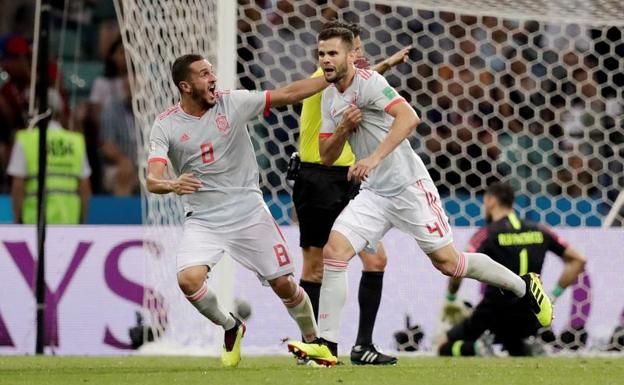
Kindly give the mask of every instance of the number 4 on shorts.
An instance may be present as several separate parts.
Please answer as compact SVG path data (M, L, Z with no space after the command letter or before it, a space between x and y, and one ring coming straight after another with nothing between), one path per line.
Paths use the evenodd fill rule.
M443 237L443 234L438 222L434 222L433 226L429 224L426 224L426 226L430 234L433 233L437 232L440 236L441 237Z

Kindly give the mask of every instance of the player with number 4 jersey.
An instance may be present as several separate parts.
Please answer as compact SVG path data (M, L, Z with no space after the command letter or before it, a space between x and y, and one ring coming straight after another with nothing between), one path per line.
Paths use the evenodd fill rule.
M367 246L375 246L390 228L394 227L412 236L437 269L446 275L457 277L469 277L510 291L525 303L527 312L532 311L543 326L549 325L552 318L552 307L549 299L543 293L539 279L534 274L521 277L482 253L461 253L454 246L448 219L442 208L439 195L421 159L415 154L407 140L420 121L412 107L377 72L355 69L354 64L353 35L348 29L334 28L321 31L318 38L318 55L325 79L332 84L322 93L322 120L319 147L322 163L332 165L348 140L357 159L348 172L348 177L362 180L362 190L345 208L334 223L328 242L323 249L324 269L319 308L319 326L320 338L313 344L292 343L288 346L297 356L318 350L318 345L324 345L335 355L337 351L341 313L346 301L347 289L347 269L349 260Z
M317 337L317 328L311 304L305 292L292 278L293 266L285 240L265 204L258 184L259 172L246 123L256 117L269 112L269 108L295 103L322 90L327 84L323 78L301 80L273 91L218 91L212 65L200 55L191 54L178 57L172 67L172 78L181 95L181 101L157 117L152 129L148 164L147 187L150 192L160 194L173 192L182 196L185 213L184 229L177 256L178 282L187 299L205 317L225 330L222 364L228 367L237 366L240 360L240 344L246 329L243 322L221 308L214 293L207 286L207 276L217 262L226 254L257 274L263 283L267 283L282 300L291 316L297 323L305 340L310 341ZM169 165L178 178L170 179L165 178L165 170Z

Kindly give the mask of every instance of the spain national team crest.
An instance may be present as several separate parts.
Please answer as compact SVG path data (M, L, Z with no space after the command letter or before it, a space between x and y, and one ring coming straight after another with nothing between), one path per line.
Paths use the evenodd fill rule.
M221 133L225 135L228 134L229 130L230 130L230 126L226 116L222 113L218 113L216 116L215 121L218 129Z

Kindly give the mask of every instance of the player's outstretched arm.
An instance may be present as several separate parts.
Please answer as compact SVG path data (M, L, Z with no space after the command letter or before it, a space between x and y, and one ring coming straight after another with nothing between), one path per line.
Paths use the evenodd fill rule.
M198 190L202 185L202 183L190 173L181 174L177 179L172 180L163 178L166 166L164 163L158 162L151 162L148 166L148 172L146 180L146 183L148 191L158 194L165 194L173 192L179 195L191 194Z
M368 157L360 160L350 167L348 175L348 179L354 178L365 180L370 172L390 153L404 140L409 137L420 122L420 120L411 106L405 102L394 104L387 112L395 118L389 132L374 152Z
M384 74L388 70L393 67L399 64L407 61L409 57L409 52L412 48L412 46L409 46L402 49L381 62L375 65L372 69L380 74Z
M558 281L558 288L562 290L574 283L584 269L586 262L586 257L577 250L570 246L568 246L565 250L562 256L565 264L564 269Z
M325 80L323 76L296 81L284 87L270 91L270 99L269 101L270 107L278 107L297 103L321 91L327 87L329 83L328 84Z

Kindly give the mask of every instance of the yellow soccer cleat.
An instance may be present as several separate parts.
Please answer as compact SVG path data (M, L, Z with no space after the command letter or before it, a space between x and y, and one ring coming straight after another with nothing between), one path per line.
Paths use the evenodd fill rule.
M319 343L306 343L299 341L294 341L288 341L288 350L300 359L308 359L318 364L329 367L336 365L338 361L336 356L334 356L326 345Z
M224 337L224 344L221 357L222 365L225 367L237 367L241 359L241 342L246 330L246 324L235 317L236 323L235 327L230 331L226 331Z
M546 327L550 326L553 318L553 307L549 297L544 291L538 274L534 273L529 273L522 276L527 285L527 290L525 297L528 301L530 307L542 327Z

